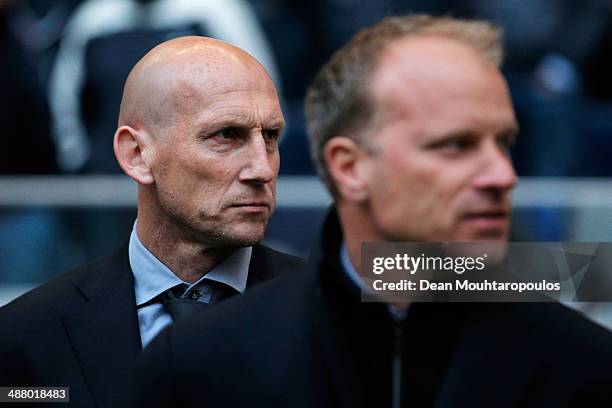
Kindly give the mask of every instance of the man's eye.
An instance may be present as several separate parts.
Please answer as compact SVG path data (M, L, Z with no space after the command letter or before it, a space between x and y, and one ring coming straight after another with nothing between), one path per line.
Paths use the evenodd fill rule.
M513 146L514 146L515 142L515 138L513 137L503 137L499 139L498 138L498 142L500 146L500 147L506 151L510 151Z
M470 138L450 138L452 139L447 139L433 144L432 147L436 149L450 150L455 151L461 151L469 149L475 146L476 142Z
M279 130L277 129L264 129L262 132L263 138L267 141L276 141L279 137Z
M224 140L233 140L239 138L240 134L237 128L233 128L229 127L231 128L225 128L220 130L214 134L213 133L213 137L218 138Z
M459 139L455 139L448 141L447 146L447 147L452 148L459 150L464 150L472 147L475 146L475 142L473 140L466 138L461 138Z

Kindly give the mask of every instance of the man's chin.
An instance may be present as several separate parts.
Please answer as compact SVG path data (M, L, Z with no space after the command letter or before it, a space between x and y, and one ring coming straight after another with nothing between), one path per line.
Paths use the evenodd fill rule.
M245 228L240 228L228 231L223 234L223 239L228 246L242 246L242 247L255 245L263 240L264 236L265 229L265 225L263 226L253 226Z
M504 243L508 241L509 233L509 229L505 227L503 228L464 228L458 231L454 234L452 234L453 238L452 241L454 242L499 243Z
M448 243L447 248L448 255L459 256L480 257L485 256L488 260L488 265L494 265L503 261L507 253L507 240L488 240L466 239L453 243Z
M493 229L473 229L461 231L462 233L455 234L451 242L460 243L466 243L454 246L468 252L463 256L481 256L486 253L490 264L495 264L503 261L507 253L507 248L508 232L507 228L497 228Z

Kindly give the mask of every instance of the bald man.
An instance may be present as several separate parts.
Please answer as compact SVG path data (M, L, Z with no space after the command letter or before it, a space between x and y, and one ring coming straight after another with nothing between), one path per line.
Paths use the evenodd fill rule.
M136 356L162 329L178 319L190 319L189 314L276 276L298 265L300 260L259 245L275 205L275 185L279 167L278 141L284 122L276 90L265 69L246 52L222 42L204 37L182 37L163 43L152 50L137 63L126 81L114 144L115 155L123 171L138 183L138 216L128 243L111 257L66 273L16 300L0 310L0 386L70 386L70 402L76 406L117 406L126 393L127 375Z

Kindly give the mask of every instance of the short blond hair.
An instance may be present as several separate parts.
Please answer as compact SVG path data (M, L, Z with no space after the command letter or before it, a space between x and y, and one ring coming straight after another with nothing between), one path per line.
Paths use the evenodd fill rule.
M338 50L320 70L307 91L305 102L305 114L311 153L317 172L332 194L336 192L326 168L323 155L323 149L329 139L340 134L354 138L360 143L358 130L369 126L375 113L369 87L371 75L382 52L388 45L396 40L407 37L432 36L457 41L472 48L484 58L499 67L503 58L503 51L500 28L486 21L457 19L449 17L436 17L421 14L412 16L389 17L374 25L358 32L345 46Z

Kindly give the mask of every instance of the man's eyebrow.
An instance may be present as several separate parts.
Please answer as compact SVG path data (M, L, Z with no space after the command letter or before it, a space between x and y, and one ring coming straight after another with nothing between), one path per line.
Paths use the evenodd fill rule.
M441 142L458 138L483 136L480 132L467 125L466 127L459 127L455 129L450 129L443 133L436 134L434 133L430 134L426 133L419 134L416 140L421 143L428 144ZM498 137L510 138L515 139L520 131L520 128L518 124L512 124L496 130L494 134Z
M254 119L246 117L243 115L224 115L221 117L211 118L202 124L202 132L232 127L241 128L252 128L260 125L264 128L268 129L277 128L283 128L285 125L285 120L279 117L265 118L260 122Z
M268 120L264 120L263 125L267 128L281 128L285 126L285 121L281 118L272 118Z

